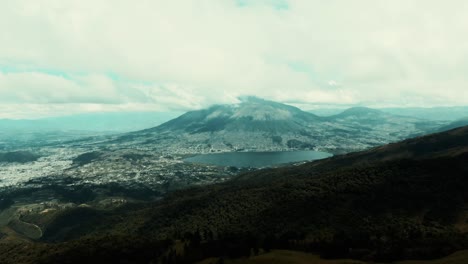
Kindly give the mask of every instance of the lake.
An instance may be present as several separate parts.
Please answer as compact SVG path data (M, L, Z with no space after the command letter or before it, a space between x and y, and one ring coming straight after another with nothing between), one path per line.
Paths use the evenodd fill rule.
M191 157L183 160L188 162L205 164L223 166L232 166L242 168L250 167L255 168L270 167L276 165L285 164L295 162L319 160L333 156L332 154L324 152L314 151L280 151L276 152L230 152L224 153L204 154Z

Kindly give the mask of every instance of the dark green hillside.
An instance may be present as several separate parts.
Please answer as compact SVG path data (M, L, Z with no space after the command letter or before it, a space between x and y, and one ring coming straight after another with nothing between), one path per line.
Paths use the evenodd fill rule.
M16 162L17 163L25 163L32 162L37 160L41 157L40 156L35 154L28 151L16 151L12 152L0 153L0 162L5 162L12 163Z
M468 152L468 127L464 127L441 133L429 135L386 145L365 151L339 156L326 160L315 163L308 164L309 168L324 167L326 163L332 166L344 166L370 164L385 161L389 161L407 159L417 160L444 157L453 157Z
M86 153L80 155L74 159L73 160L73 164L80 165L85 165L90 163L98 159L102 156L102 153L95 151L94 152L90 152Z
M316 252L327 258L348 258L378 261L392 261L402 259L428 259L446 256L458 250L468 248L468 187L468 127L414 139L371 150L289 168L264 170L246 174L226 183L175 192L160 202L120 208L116 211L101 212L85 209L74 209L57 215L44 230L44 241L52 240L60 244L42 244L31 247L32 255L36 254L36 247L40 248L44 260L69 260L84 248L88 248L91 255L99 256L119 249L123 252L143 252L144 261L159 259L166 263L190 263L210 257L233 257L248 256L262 250L285 249ZM168 239L175 243L173 250L169 249L163 257L145 255L144 239L162 244ZM128 236L129 242L103 249L95 242L106 235L113 236ZM0 258L22 253L20 249L4 249L0 244ZM184 248L175 252L175 248Z
M456 158L418 161L404 160L384 163L377 166L347 168L316 176L298 170L296 174L289 174L288 179L282 180L263 186L257 183L241 182L236 186L213 187L208 191L177 193L164 204L158 206L149 214L149 218L139 229L142 233L165 234L175 236L196 230L211 231L221 237L237 237L254 236L264 247L268 238L273 247L317 250L330 257L341 257L370 258L380 260L391 260L395 258L426 258L443 256L460 247L467 246L467 238L456 230L455 225L464 211L468 196L465 191L468 187L468 169L467 156L463 155ZM357 248L359 253L349 251L348 248Z

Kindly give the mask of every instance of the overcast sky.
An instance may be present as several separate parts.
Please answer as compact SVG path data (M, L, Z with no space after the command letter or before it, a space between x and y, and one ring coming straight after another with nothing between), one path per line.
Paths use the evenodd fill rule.
M240 95L253 95L281 102L299 104L306 108L315 104L325 105L416 106L468 105L468 1L463 0L183 0L3 0L0 9L0 118L36 117L88 111L146 111L189 110L204 107L214 103L232 103Z

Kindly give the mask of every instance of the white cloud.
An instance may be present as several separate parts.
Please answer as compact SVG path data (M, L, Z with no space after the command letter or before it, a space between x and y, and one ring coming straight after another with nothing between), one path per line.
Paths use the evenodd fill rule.
M113 103L120 103L124 102L116 90L112 81L104 76L93 75L81 76L76 77L74 80L54 75L35 72L17 73L0 73L0 103L13 103L17 102L26 103L40 103L44 104L55 103L100 103L104 104Z
M210 0L190 1L70 0L4 1L0 13L0 103L9 103L11 114L15 105L19 108L27 104L42 105L44 109L55 104L98 104L100 109L118 109L125 105L163 109L193 109L216 103L233 102L238 95L250 94L281 101L300 101L307 103L369 104L442 105L468 104L468 38L466 34L468 2L461 0L442 1L434 0L360 0L350 1L330 0L250 1Z

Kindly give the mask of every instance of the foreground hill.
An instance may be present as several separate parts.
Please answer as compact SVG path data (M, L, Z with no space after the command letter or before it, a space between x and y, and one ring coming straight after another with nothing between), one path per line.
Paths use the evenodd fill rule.
M226 260L225 264L265 264L269 263L282 264L351 264L363 264L368 262L348 259L326 259L320 258L320 256L308 253L304 253L295 251L279 250L275 250L275 251L245 259ZM421 261L402 261L392 262L395 264L465 264L468 257L468 251L461 251L440 259ZM197 263L198 264L217 264L219 260L215 258L211 258Z
M96 260L106 263L117 260L129 262L138 255L137 264L159 259L165 263L190 263L210 257L235 257L246 256L275 248L318 252L324 257L385 261L404 259L421 259L442 257L459 250L468 248L468 191L468 126L459 129L409 140L369 150L294 167L264 170L242 175L225 183L179 191L156 203L128 205L109 211L83 207L62 211L46 221L40 217L25 217L21 220L43 226L44 234L40 243L29 243L17 245L0 244L0 258L14 259L29 263L55 263L79 263Z
M316 149L339 153L359 150L407 138L415 135L424 134L440 125L438 122L429 122L414 118L393 115L367 108L353 108L335 116L325 117L320 117L291 106L254 97L244 97L239 104L229 105L218 105L205 109L190 112L156 127L133 133L127 134L116 141L121 145L152 144L158 148L175 152L189 152L194 153L214 151L228 151L251 150L262 151L300 149Z

